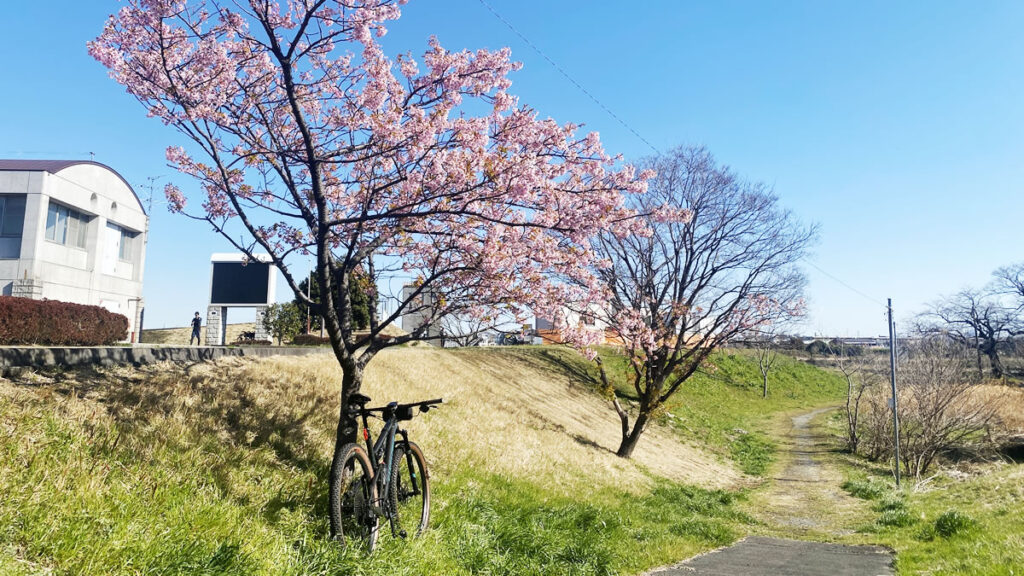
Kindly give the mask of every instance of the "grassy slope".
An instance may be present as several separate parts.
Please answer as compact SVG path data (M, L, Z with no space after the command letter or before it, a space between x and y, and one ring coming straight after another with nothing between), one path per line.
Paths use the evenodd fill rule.
M614 426L609 409L589 391L589 364L567 352L528 350L445 351L406 349L385 354L371 366L366 389L373 397L411 399L441 393L456 401L409 424L414 437L423 445L434 471L433 529L415 542L396 542L384 535L380 552L369 557L351 548L343 550L326 539L326 500L322 482L328 466L339 372L324 359L235 360L186 367L110 368L97 372L47 374L15 384L0 380L0 546L0 574L338 574L588 574L633 573L732 541L751 522L734 503L742 494L678 483L670 466L663 473L615 458L598 431L591 435L569 408L580 407L595 427ZM715 379L720 394L687 392L683 404L691 411L704 404L712 415L699 422L686 412L684 423L716 445L733 425L757 426L744 418L757 413L747 391L736 391ZM773 411L822 399L771 401ZM743 407L737 417L723 417L730 402ZM653 430L650 444L666 440ZM559 400L550 407L543 402L548 396Z
M839 404L845 393L844 383L837 375L780 354L769 376L769 394L767 399L762 397L762 376L755 358L749 350L725 350L713 356L710 365L693 376L668 403L667 422L682 431L684 435L735 459L745 473L757 475L763 474L771 460L772 442L762 431L776 414L832 403ZM602 354L619 397L635 399L637 394L628 383L628 366L623 358L606 349Z

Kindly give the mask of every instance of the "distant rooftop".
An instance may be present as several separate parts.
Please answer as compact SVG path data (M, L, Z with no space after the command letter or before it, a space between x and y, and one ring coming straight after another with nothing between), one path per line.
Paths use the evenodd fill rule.
M112 170L108 167L102 164L93 161L79 160L38 160L16 159L0 159L0 171L44 171L52 173L56 173L66 168L79 164L90 164L100 166Z

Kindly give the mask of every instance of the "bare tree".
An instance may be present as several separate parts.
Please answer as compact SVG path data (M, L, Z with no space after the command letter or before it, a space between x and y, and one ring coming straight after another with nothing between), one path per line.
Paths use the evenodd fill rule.
M1024 262L1020 262L1012 265L1002 267L998 269L993 273L995 286L996 290L1014 296L1018 301L1018 310L1024 306Z
M762 378L762 397L767 399L769 392L769 375L777 363L779 346L778 339L785 326L789 324L790 317L779 317L775 321L758 327L748 336L755 351Z
M804 280L796 266L815 234L815 228L802 226L790 212L780 207L776 196L763 184L745 182L729 169L717 165L710 154L702 148L680 148L647 160L644 167L657 171L647 193L635 199L634 209L645 218L650 233L625 236L607 234L595 239L595 247L610 265L597 271L609 293L609 304L594 315L622 338L624 353L629 358L630 382L639 400L633 417L613 395L613 405L621 423L622 439L616 454L629 458L652 415L706 362L713 351L735 337L801 311ZM606 389L611 388L602 366L601 375Z
M762 375L762 398L768 398L769 380L768 375L774 366L778 356L778 351L775 345L774 338L774 334L769 334L757 340L755 344L756 348L759 368Z
M923 338L917 345L909 347L900 362L899 381L900 457L907 474L918 476L928 470L938 456L945 452L966 447L984 435L979 434L993 422L995 411L992 403L973 393L980 380L970 366L969 348L949 338L934 336ZM877 442L887 444L889 449L883 451L884 455L891 455L891 423L886 398L881 394L873 397L872 402L878 405L886 405L886 409L876 409L872 414L884 414L881 418L890 424L883 426L876 424L872 429L885 435L886 440Z
M859 354L851 357L847 348L840 341L838 349L830 347L836 367L843 376L847 384L847 393L845 407L847 424L846 437L847 447L851 452L856 453L860 445L861 437L861 410L865 394L875 387L883 380L888 368L882 366L877 357Z
M441 318L440 323L441 329L444 339L459 347L477 346L484 340L486 333L494 331L499 321L488 317L479 317L466 314L460 315L449 315Z
M1022 333L1018 310L1005 302L1000 293L992 287L982 289L966 289L933 303L928 311L919 318L918 327L925 334L944 335L977 351L978 372L982 372L981 361L982 353L988 358L993 378L1003 378L1004 368L999 353L1000 347L1011 337Z

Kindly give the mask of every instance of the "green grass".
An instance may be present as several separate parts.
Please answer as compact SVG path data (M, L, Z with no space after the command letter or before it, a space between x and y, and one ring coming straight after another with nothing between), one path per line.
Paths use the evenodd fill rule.
M842 488L855 497L867 500L877 500L887 494L891 489L890 485L876 478L852 479L846 481L842 484Z
M750 521L734 507L735 494L661 482L648 494L638 495L605 489L582 498L559 497L529 480L481 476L468 469L435 481L433 528L424 538L405 543L383 536L380 550L371 557L352 549L342 550L326 538L324 491L320 481L326 460L305 468L290 465L268 448L232 447L200 433L172 439L153 429L114 426L84 429L53 415L30 411L11 422L32 439L31 447L4 437L0 468L0 543L0 572L31 573L53 569L56 574L525 574L609 574L642 570L692 552L732 542Z
M769 440L765 434L758 432L738 435L730 444L730 455L744 473L757 476L765 475L773 459L773 455L776 449L775 444Z
M1024 478L1018 465L1002 465L964 480L938 476L927 491L907 494L908 505L914 512L915 523L881 529L878 534L882 542L897 550L900 574L913 574L926 569L931 574L958 574L997 575L1019 573L1024 563Z
M769 376L769 394L767 398L762 397L762 377L756 360L748 350L724 350L712 355L710 365L690 378L668 402L664 422L678 429L683 435L732 458L746 474L763 475L772 461L775 445L763 430L781 413L841 402L845 394L845 386L839 375L780 354ZM625 399L636 399L636 392L629 383L630 368L624 358L611 349L602 349L601 354L616 394Z
M867 476L865 472L877 471L859 459L849 459L851 477L842 487L853 495L874 502L872 509L877 515L874 522L859 529L870 542L890 546L896 551L898 574L971 575L1004 575L1018 573L1024 564L1024 472L1019 464L983 465L967 479L938 474L921 490L910 489L913 479L906 479L903 491L896 491L890 478Z

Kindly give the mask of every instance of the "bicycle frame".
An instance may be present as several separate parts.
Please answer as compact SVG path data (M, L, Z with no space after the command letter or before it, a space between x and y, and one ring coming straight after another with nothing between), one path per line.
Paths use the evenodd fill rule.
M375 501L368 502L369 514L365 521L375 524L380 517L387 518L393 535L405 538L407 533L399 526L397 503L392 497L393 488L396 494L403 483L400 479L397 487L392 486L392 472L398 464L394 460L396 444L403 449L411 477L408 482L413 490L411 494L403 492L404 497L429 493L423 484L423 492L416 479L417 465L426 480L425 466L417 464L407 432L398 426L400 421L412 419L414 408L423 413L445 402L442 398L406 404L391 402L382 407L367 408L370 398L357 393L350 400L350 414L362 418L362 432L366 447L372 481L377 490ZM378 412L384 424L375 440L369 428L369 418ZM417 530L423 530L421 524Z
M368 425L369 411L362 412L363 436L368 453L371 457L371 466L373 477L378 489L377 501L370 504L374 513L388 519L393 534L405 537L404 533L399 534L395 522L395 510L391 509L392 500L389 496L391 488L393 466L397 465L394 461L396 436L400 436L399 445L405 447L403 451L411 469L413 463L409 448L407 431L398 427L398 420L396 416L397 402L391 402L384 408L382 416L384 426L374 441Z

